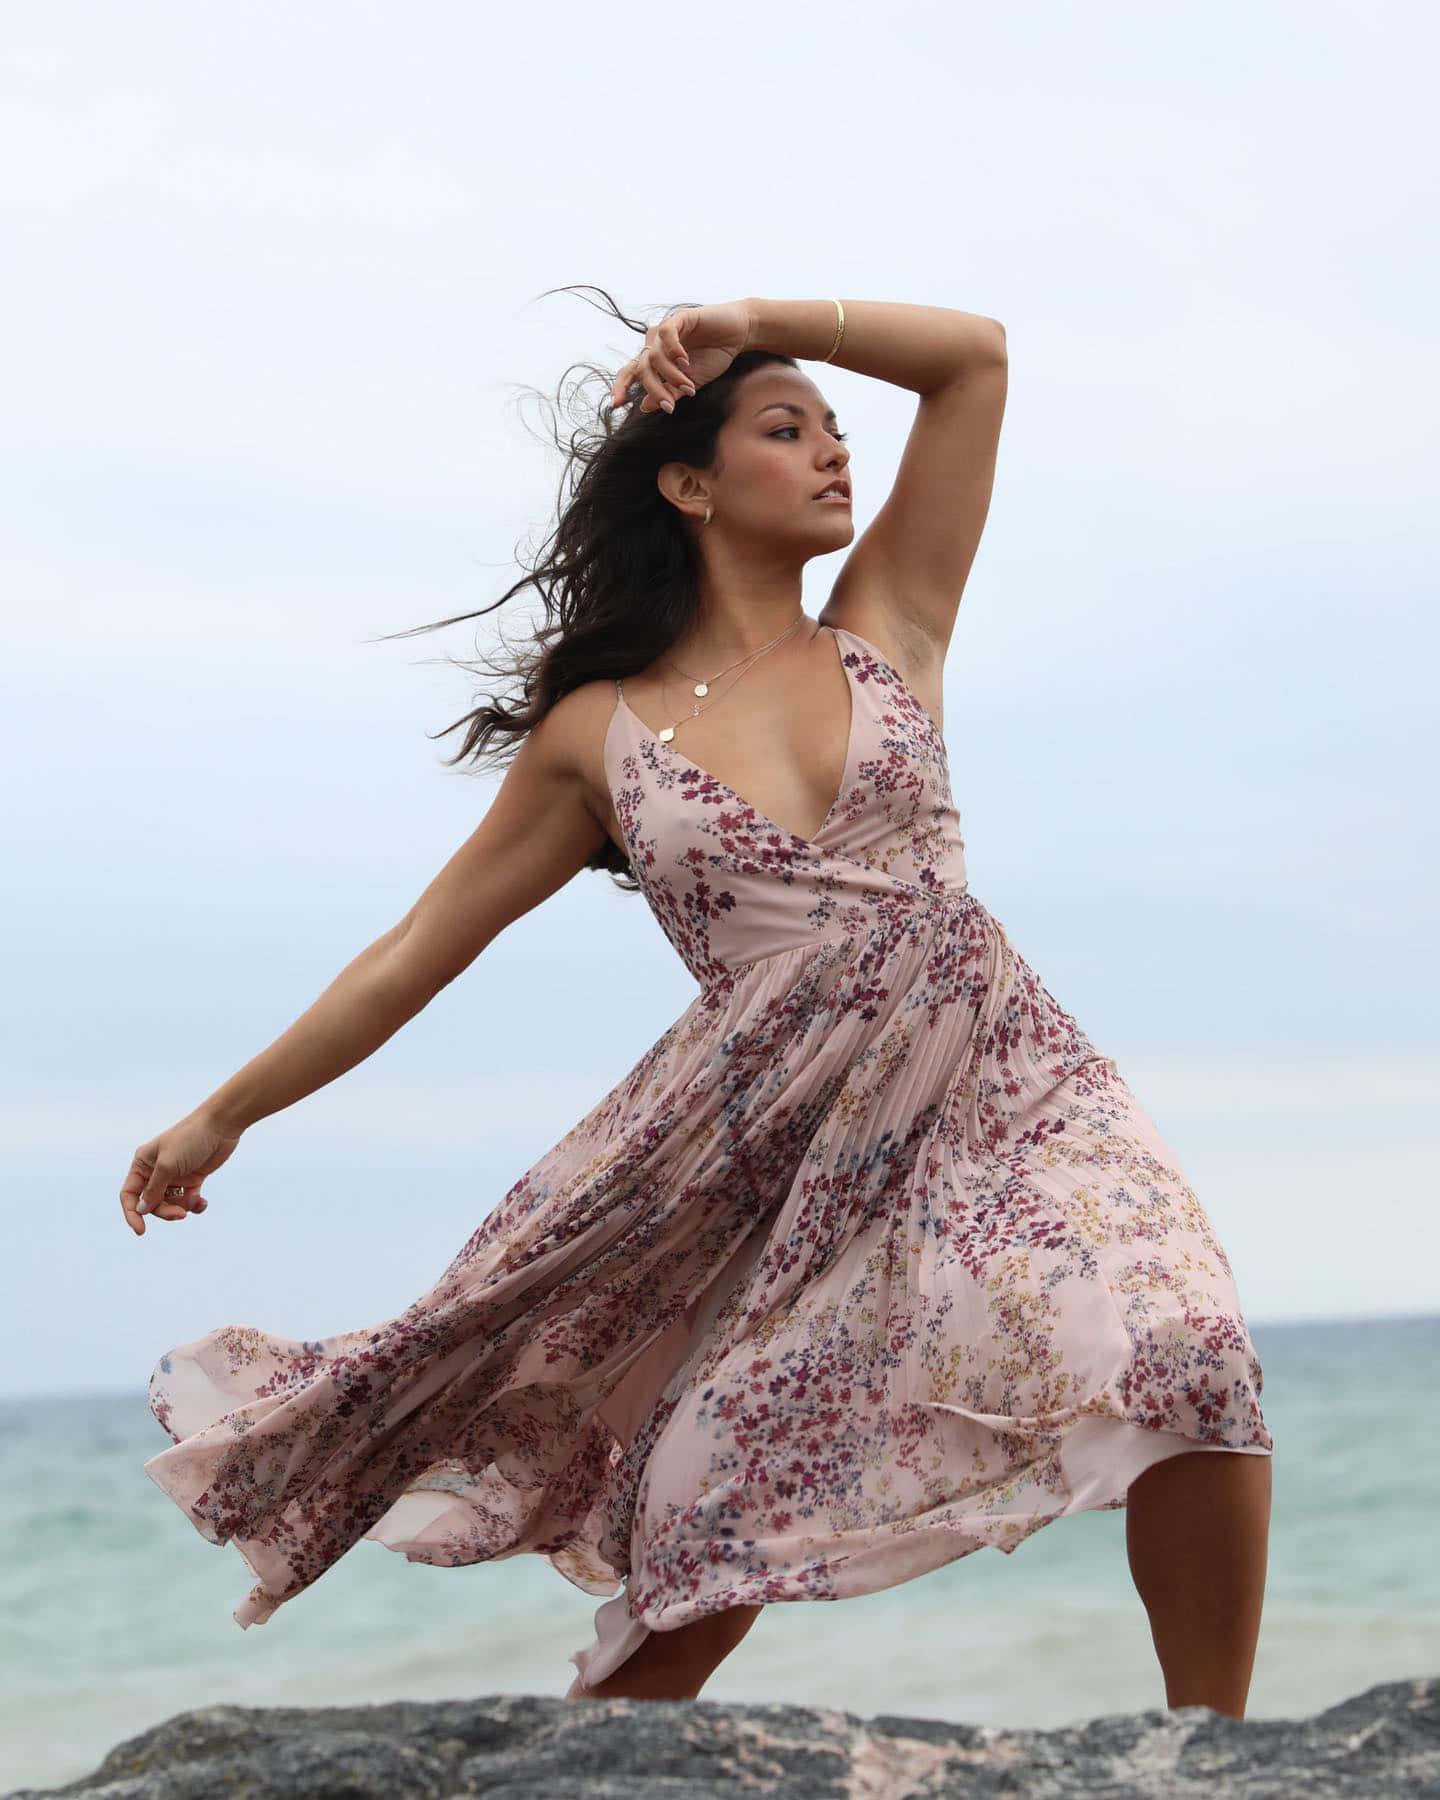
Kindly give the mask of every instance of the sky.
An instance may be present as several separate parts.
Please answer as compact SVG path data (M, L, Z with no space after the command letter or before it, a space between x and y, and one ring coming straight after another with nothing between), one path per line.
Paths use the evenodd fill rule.
M0 1394L141 1388L163 1351L228 1322L309 1338L390 1318L428 1287L515 1179L627 1072L696 991L642 899L587 871L508 930L386 1046L346 1077L248 1131L199 1218L130 1234L117 1197L135 1147L187 1113L284 1029L364 946L396 922L485 813L498 779L444 767L475 683L443 658L475 655L475 626L378 643L376 638L496 600L552 525L560 463L525 395L586 360L618 370L631 334L560 284L598 282L633 316L692 301L839 296L954 306L1006 324L1011 379L991 512L947 655L945 729L973 892L1133 1088L1175 1152L1226 1246L1250 1322L1440 1311L1440 1233L1430 1131L1438 1075L1433 758L1436 556L1437 259L1428 91L1440 29L1421 6L930 6L860 7L508 11L444 4L130 8L11 0L0 36L0 687L6 830L1 1141L10 1219L0 1329ZM893 479L916 397L852 370L811 372L849 432L859 535ZM805 609L817 616L843 557L807 566ZM528 592L505 609L507 637L534 613Z

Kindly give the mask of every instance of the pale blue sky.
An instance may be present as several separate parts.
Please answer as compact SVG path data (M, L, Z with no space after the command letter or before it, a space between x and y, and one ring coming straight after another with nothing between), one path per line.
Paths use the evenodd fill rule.
M391 1317L426 1288L513 1181L632 1065L695 991L642 901L587 873L513 928L368 1064L246 1136L200 1219L130 1235L115 1199L131 1153L274 1038L358 950L397 919L486 810L495 782L443 769L437 732L471 704L466 677L429 658L472 652L471 627L385 645L366 638L487 604L514 578L513 547L549 530L560 464L526 429L517 383L549 390L570 363L622 361L630 335L556 284L598 281L632 313L685 300L835 294L959 306L1006 322L1012 378L992 511L948 657L945 724L974 891L1132 1085L1179 1155L1229 1251L1251 1321L1440 1308L1440 1243L1430 1134L1437 1080L1433 761L1438 280L1427 116L1438 31L1421 7L1069 5L1019 13L948 5L871 7L490 11L450 4L363 7L9 6L0 57L0 308L6 377L0 432L7 1042L0 1119L11 1219L0 1392L141 1386L161 1351L228 1321L310 1337ZM915 406L908 392L818 364L811 371L850 431L859 529L884 498ZM818 614L841 560L810 565L806 609Z

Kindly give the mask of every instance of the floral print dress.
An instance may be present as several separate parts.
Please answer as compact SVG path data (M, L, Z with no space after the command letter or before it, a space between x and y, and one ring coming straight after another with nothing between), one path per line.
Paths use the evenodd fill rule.
M1116 1068L1044 986L968 883L944 740L927 711L881 652L853 631L831 626L852 699L847 763L835 804L813 839L782 829L642 724L618 688L604 755L616 816L649 907L699 985L696 997L610 1092L509 1189L426 1293L393 1320L309 1341L233 1324L169 1352L153 1371L149 1405L174 1442L143 1465L211 1543L236 1545L257 1582L234 1614L241 1626L265 1620L364 1537L428 1564L460 1565L533 1552L601 1603L572 1693L611 1674L648 1635L739 1604L841 1599L907 1581L987 1545L1006 1552L1063 1514L1122 1506L1135 1476L1164 1457L1199 1450L1272 1453L1260 1403L1263 1377L1224 1249L1172 1153Z

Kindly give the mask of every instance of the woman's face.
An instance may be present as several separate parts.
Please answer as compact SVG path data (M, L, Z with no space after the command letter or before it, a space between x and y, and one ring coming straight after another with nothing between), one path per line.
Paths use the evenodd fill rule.
M850 489L849 453L839 433L838 421L815 384L800 371L774 364L753 371L738 383L733 410L718 434L716 469L703 475L715 517L706 530L805 547L811 555L847 545L854 536ZM838 481L845 500L817 499L824 488Z

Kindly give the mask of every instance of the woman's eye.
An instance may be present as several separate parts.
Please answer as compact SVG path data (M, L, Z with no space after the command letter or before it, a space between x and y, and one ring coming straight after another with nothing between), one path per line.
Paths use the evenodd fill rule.
M795 427L783 427L769 433L772 435L779 435L784 432L798 432L799 428ZM848 433L838 431L831 434L839 441L843 442L847 440L849 435Z

